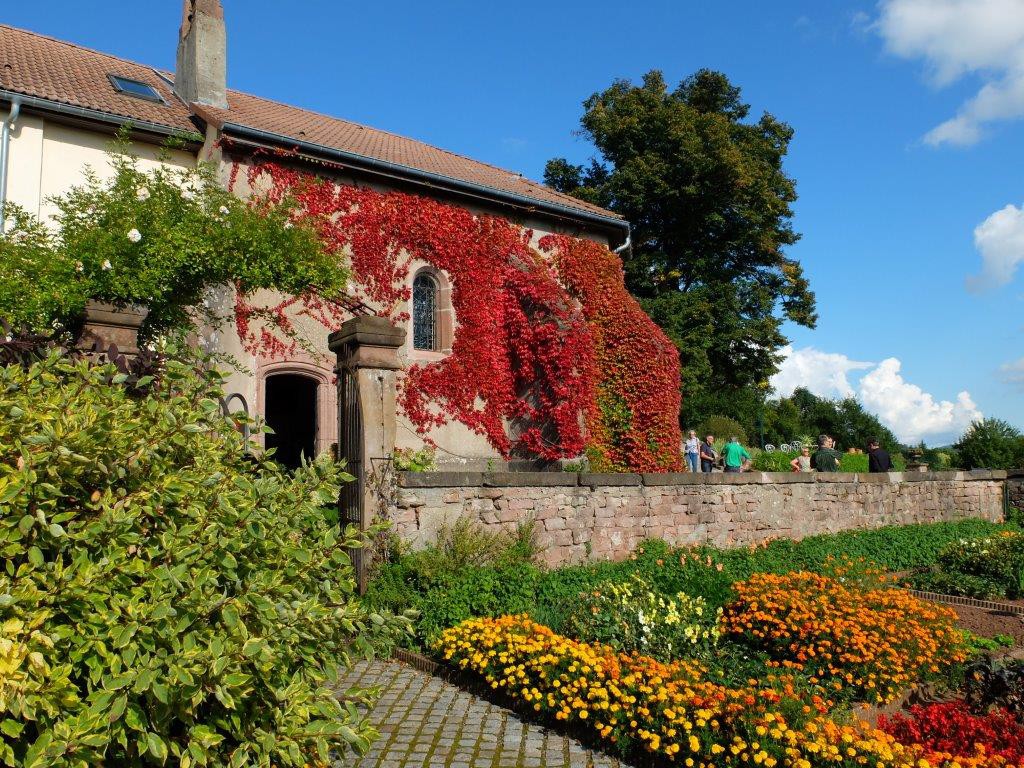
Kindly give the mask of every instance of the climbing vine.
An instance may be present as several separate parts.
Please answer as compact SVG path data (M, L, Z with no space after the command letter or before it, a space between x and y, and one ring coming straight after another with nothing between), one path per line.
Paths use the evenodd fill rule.
M655 471L678 468L678 360L673 347L624 289L618 258L596 243L582 252L573 238L545 238L541 241L554 257L532 246L533 233L504 219L407 193L336 184L275 162L260 162L247 168L246 181L265 205L286 198L297 201L303 222L317 230L328 252L345 253L352 276L348 293L352 303L395 322L407 321L408 277L413 262L425 262L452 277L451 302L458 324L449 355L438 361L410 366L400 381L399 403L419 433L428 439L433 429L454 420L485 436L504 456L525 455L552 459L580 455L586 448L603 468ZM289 332L295 311L334 329L348 308L309 295L268 307L255 307L242 297L235 308L239 333L249 343L279 354L288 349L267 326ZM582 262L593 259L605 266L588 271ZM635 351L615 350L621 344ZM615 320L602 319L606 310Z
M671 471L680 469L679 390L680 367L676 347L643 311L626 289L621 261L603 245L589 240L550 234L539 241L541 249L553 255L558 272L570 295L580 303L591 330L598 374L595 399L588 414L592 463L614 470L651 471Z

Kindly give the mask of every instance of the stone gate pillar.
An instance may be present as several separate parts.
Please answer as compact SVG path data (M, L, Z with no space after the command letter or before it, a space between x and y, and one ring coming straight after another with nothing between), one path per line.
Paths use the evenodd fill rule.
M329 347L337 359L339 437L338 456L347 462L348 470L356 479L343 487L339 504L341 524L355 524L365 530L386 510L389 500L384 496L391 484L391 467L397 428L396 377L401 366L398 352L405 340L406 331L391 324L388 319L374 316L361 316L346 321L329 339ZM365 549L351 552L361 593L365 589L370 555Z

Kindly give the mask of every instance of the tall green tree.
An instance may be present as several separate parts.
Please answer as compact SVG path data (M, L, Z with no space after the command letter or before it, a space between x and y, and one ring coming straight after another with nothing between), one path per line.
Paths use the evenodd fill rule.
M816 324L815 298L799 264L784 252L800 238L790 223L797 188L782 166L794 131L767 112L755 122L748 121L749 106L741 101L740 89L720 73L702 69L671 91L659 71L648 72L640 86L622 80L585 100L581 132L598 149L599 156L583 167L559 158L547 162L545 182L559 190L619 212L632 223L633 248L623 256L628 287L679 348L683 369L683 419L693 424L716 412L748 422L755 417L780 360L778 349L786 343L781 328L786 319L811 328Z
M996 418L989 418L976 421L967 429L955 446L964 467L968 469L1014 469L1024 466L1024 438L1019 430L1006 421Z

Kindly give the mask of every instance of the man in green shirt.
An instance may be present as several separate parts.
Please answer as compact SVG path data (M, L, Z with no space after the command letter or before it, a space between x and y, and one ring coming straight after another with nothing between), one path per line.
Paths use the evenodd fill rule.
M728 473L737 473L742 471L745 466L750 460L750 455L746 450L739 442L737 436L732 436L729 441L724 447L722 452L724 467L724 471Z
M823 434L818 437L818 448L811 458L811 465L813 469L819 472L838 472L842 455L834 450L835 441Z

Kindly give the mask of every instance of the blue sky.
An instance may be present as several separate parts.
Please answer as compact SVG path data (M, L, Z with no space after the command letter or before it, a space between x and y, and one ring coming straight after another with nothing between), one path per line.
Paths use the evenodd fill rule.
M575 135L583 99L620 77L634 79L657 67L673 82L702 67L720 69L741 87L755 114L767 109L796 128L787 169L799 184L795 225L804 237L791 253L803 263L820 303L817 330L790 328L793 352L777 382L783 391L802 383L823 394L854 393L908 439L949 440L978 413L1003 417L1024 428L1024 279L1014 271L1024 253L1024 0L884 0L880 2L608 2L588 0L485 4L474 2L290 3L226 1L231 87L384 128L539 178L548 157L586 161L593 149ZM157 66L172 68L181 4L174 2L7 3L0 20ZM968 287L967 277L983 273L975 229L988 220L978 239L989 260L985 278Z

